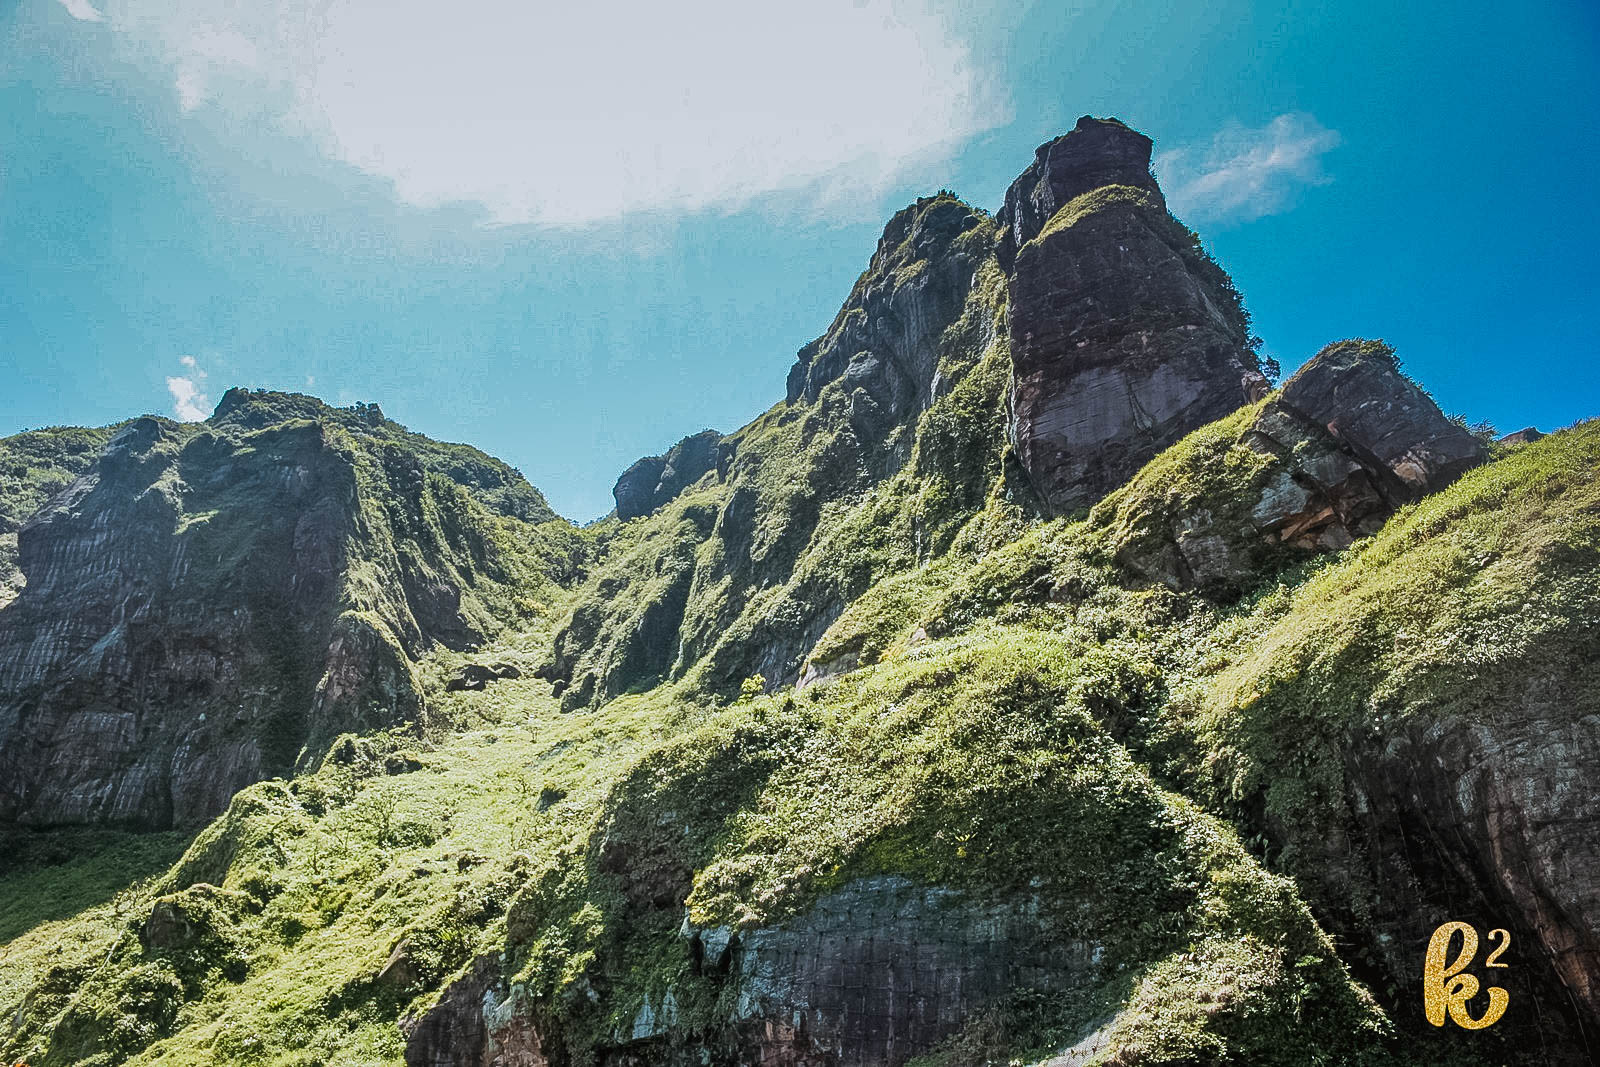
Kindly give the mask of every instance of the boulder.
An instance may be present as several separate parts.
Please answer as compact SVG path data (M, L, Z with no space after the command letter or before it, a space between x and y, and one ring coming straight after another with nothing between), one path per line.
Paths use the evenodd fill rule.
M1422 388L1401 373L1393 348L1381 341L1354 339L1326 346L1284 385L1278 404L1308 423L1322 427L1384 482L1389 495L1399 502L1411 501L1448 483L1487 458L1483 444L1462 425L1446 417Z
M1235 596L1276 569L1314 552L1338 550L1375 531L1401 506L1444 486L1487 457L1484 445L1457 423L1443 415L1429 396L1401 373L1392 348L1382 342L1357 339L1326 346L1271 399L1197 431L1166 452L1091 512L1092 523L1106 532L1117 562L1142 577L1178 589L1198 589L1223 599Z

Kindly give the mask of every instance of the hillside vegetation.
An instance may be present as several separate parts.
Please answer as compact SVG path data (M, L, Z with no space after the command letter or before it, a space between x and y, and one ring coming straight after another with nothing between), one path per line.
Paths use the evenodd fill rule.
M863 1067L1587 1063L1600 1017L1600 682L1600 422L1492 449L1442 414L1381 341L1331 344L1279 389L1265 382L1233 284L1167 210L1148 168L1150 142L1116 121L1088 119L1041 149L995 218L944 192L896 213L836 320L798 355L783 401L729 435L704 431L624 472L615 514L583 530L557 517L517 472L478 451L412 434L367 406L335 410L309 397L233 390L204 425L143 418L111 431L50 431L0 442L21 480L0 486L27 580L0 614L0 769L13 776L0 850L0 1061L43 1067L173 1064L567 1067ZM1429 1027L1415 1003L1421 947L1447 919L1510 931L1512 1010L1486 1031ZM191 817L120 819L114 800L158 779ZM185 793L218 752L261 752ZM161 725L128 741L118 714ZM123 626L119 604L138 604L150 626Z

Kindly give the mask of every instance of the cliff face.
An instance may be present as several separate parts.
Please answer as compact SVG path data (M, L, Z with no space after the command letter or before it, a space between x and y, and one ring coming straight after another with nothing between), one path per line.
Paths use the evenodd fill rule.
M69 484L91 464L113 431L109 428L58 427L51 429L25 432L0 440L0 609L14 599L25 583L25 578L18 565L17 534L22 525L53 496Z
M717 467L721 435L712 429L682 439L663 455L643 458L631 465L618 479L613 488L617 519L625 520L649 515L670 501L705 474Z
M1135 574L1177 589L1197 589L1225 598L1239 595L1266 573L1311 553L1340 550L1379 529L1398 508L1440 489L1487 458L1487 448L1465 428L1446 418L1427 394L1401 374L1392 348L1378 341L1351 340L1326 346L1276 394L1196 433L1152 463L1094 509L1090 520L1106 531L1117 560Z
M507 547L505 523L523 522L494 512L426 462L375 409L339 413L307 400L231 391L210 423L196 428L145 417L122 428L81 476L30 518L19 532L19 558L27 584L0 616L0 817L25 823L112 822L156 827L197 822L217 814L238 789L265 776L287 773L341 731L409 720L421 710L410 663L432 645L467 646L497 627L491 605L505 618L510 588L543 581L525 546ZM480 455L479 482L517 480ZM501 484L482 489L498 502L506 495Z
M1251 351L1247 318L1226 274L1209 259L1194 236L1171 217L1149 171L1151 142L1118 122L1083 118L1071 133L1040 148L1037 159L1007 192L1003 248L1015 247L1011 271L1011 438L1024 470L1051 511L1066 514L1091 505L1183 435L1265 394L1267 384Z

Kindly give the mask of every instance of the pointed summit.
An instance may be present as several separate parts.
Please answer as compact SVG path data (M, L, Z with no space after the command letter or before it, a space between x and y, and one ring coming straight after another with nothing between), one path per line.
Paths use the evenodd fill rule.
M1038 234L1057 211L1075 197L1107 185L1123 185L1147 190L1160 200L1161 195L1150 169L1153 140L1113 118L1081 117L1072 131L1039 146L1033 163L1009 186L999 219L1003 232L999 256L1008 269L1017 250Z

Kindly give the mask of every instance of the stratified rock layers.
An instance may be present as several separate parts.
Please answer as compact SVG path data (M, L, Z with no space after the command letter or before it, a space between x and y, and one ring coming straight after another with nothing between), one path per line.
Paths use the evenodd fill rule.
M1091 512L1095 524L1108 529L1117 561L1140 576L1176 588L1198 589L1223 597L1237 595L1279 565L1297 559L1301 553L1339 550L1378 530L1397 509L1447 485L1488 456L1482 443L1462 426L1444 416L1430 397L1400 372L1393 350L1382 342L1357 339L1329 345L1303 367L1274 398L1204 428L1155 461Z
M161 420L140 419L116 436L96 466L20 530L20 560L29 584L0 619L0 818L37 823L108 821L160 826L193 822L220 811L238 787L293 764L329 641L355 488L353 472L329 448L318 426L304 426L258 439L255 457L237 457L218 438L195 439ZM246 500L252 514L218 520L216 512ZM302 705L291 714L289 693Z
M432 645L469 646L495 624L483 599L511 578L511 557L528 550L501 539L495 525L549 513L542 499L508 468L470 449L436 445L385 421L375 408L336 410L304 397L231 390L209 423L192 427L146 416L120 430L84 474L30 518L19 532L19 560L27 581L18 598L0 611L0 820L37 825L96 822L152 827L193 824L219 813L238 789L267 776L287 773L342 730L376 728L409 718L421 708L410 662Z

